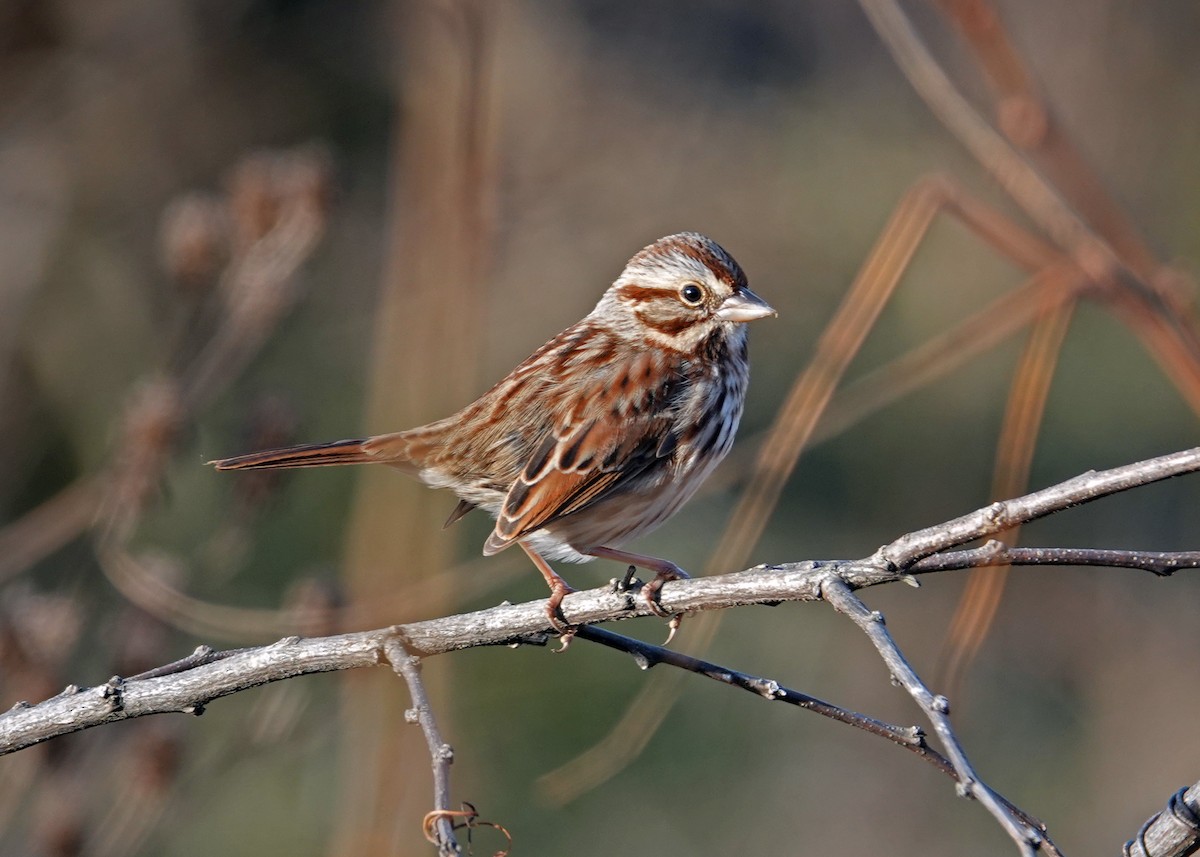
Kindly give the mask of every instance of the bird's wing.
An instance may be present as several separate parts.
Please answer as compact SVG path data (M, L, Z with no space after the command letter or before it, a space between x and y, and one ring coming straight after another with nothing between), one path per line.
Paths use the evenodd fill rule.
M494 554L528 534L587 507L616 492L671 455L676 446L676 403L684 381L659 358L644 354L623 365L610 365L586 386L576 390L549 433L536 448L508 492L493 531L484 548L484 554Z

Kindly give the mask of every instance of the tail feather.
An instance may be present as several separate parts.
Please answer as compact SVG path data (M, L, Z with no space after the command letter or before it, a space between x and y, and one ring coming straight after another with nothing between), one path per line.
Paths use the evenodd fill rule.
M255 452L208 462L218 470L269 469L328 466L366 463L380 461L379 455L369 455L364 448L369 439L361 438L321 443L308 444Z

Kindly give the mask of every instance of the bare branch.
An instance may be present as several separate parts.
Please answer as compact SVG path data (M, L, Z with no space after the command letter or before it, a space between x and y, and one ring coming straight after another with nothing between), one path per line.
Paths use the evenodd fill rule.
M544 641L552 632L541 600L382 629L322 638L286 638L270 646L227 653L205 653L198 665L185 658L179 671L124 680L117 678L98 688L83 689L72 686L58 696L37 705L19 704L0 717L0 755L73 731L146 714L176 712L198 713L208 701L254 686L302 674L375 665L383 660L382 644L392 634L402 634L411 653L426 656L482 645ZM913 563L926 555L1101 496L1200 469L1200 448L1105 471L1088 473L1030 495L990 505L967 516L905 536L863 561L810 561L758 567L737 573L669 582L660 592L661 607L673 613L720 609L751 604L821 600L822 583L832 574L854 589L891 582L942 568L918 568ZM570 622L580 625L651 615L654 611L634 593L601 588L568 595L562 605ZM957 562L944 567L956 568L979 564L981 553L956 552Z
M298 675L374 665L383 661L382 646L387 630L310 639L286 638L271 645L218 654L204 648L194 656L145 674L151 677L128 679L114 677L99 687L68 686L62 693L36 705L20 702L0 716L0 754L9 753L57 736L108 723L153 714L176 712L200 715L209 701L253 687Z
M954 767L945 757L928 746L924 739L924 732L917 726L903 727L878 720L849 710L804 693L784 687L775 680L759 677L593 626L582 626L577 633L577 637L629 654L643 670L659 664L667 664L749 692L769 701L781 701L814 712L886 739L914 753L944 774L956 779Z
M1018 565L1059 566L1093 566L1144 570L1163 577L1167 577L1182 569L1200 567L1200 551L1159 552L1069 548L1010 547L1000 541L990 540L979 548L939 553L921 560L908 568L913 573L984 567Z
M409 653L399 637L392 635L384 643L384 651L395 672L407 683L413 706L405 715L407 720L419 724L425 736L430 753L434 787L434 808L427 818L434 817L433 826L437 832L434 838L439 854L448 857L460 853L450 816L450 797L449 768L453 760L453 750L442 738L434 717L431 704L421 679L419 658Z
M971 765L950 723L949 716L949 701L943 696L933 694L919 678L886 629L882 614L869 609L838 576L830 574L823 581L822 592L831 605L854 621L873 643L887 666L891 675L913 698L929 719L957 773L960 792L976 799L993 815L1018 846L1022 854L1032 857L1045 840L1044 834L1018 819L1007 802L982 781Z
M1027 523L1072 506L1200 469L1200 447L1104 471L1091 471L1046 489L1010 500L997 502L957 519L909 534L881 548L874 557L881 563L894 568L907 568L919 559L976 539L985 538L1019 524Z
M114 678L101 687L83 688L72 685L57 696L33 706L22 701L0 716L0 756L57 736L119 720L151 714L179 712L199 714L209 701L255 686L300 675L376 665L384 660L383 645L392 634L403 635L414 654L429 656L478 646L544 642L554 634L546 617L544 599L516 605L505 604L485 610L368 631L317 638L288 637L268 646L217 653L203 646L197 654L131 679ZM980 553L961 551L941 567L913 567L903 572L874 565L868 561L810 561L758 567L731 574L669 582L662 590L662 603L669 611L690 612L756 604L821 600L821 584L832 574L854 589L909 579L913 575L978 565ZM607 587L573 593L562 602L570 622L582 625L655 615L647 604L630 592L616 593Z
M937 555L940 551L1092 499L1200 469L1200 447L1105 471L1088 473L1032 494L998 503L946 523L904 536L865 560L800 562L667 583L660 593L662 608L677 613L789 601L827 600L859 625L874 643L891 672L926 712L948 757L926 748L919 732L867 718L761 678L616 635L587 625L655 613L640 593L611 587L570 594L562 604L569 621L581 625L578 636L632 654L643 666L665 663L840 720L904 746L940 769L951 765L962 792L980 801L1028 855L1041 846L1057 854L1038 822L1006 801L978 779L950 726L946 699L935 695L922 683L884 627L881 619L852 594L853 589L913 578L917 574L1003 563L1039 565L1090 564L1147 570L1166 576L1182 567L1200 567L1200 552L1160 553L1087 549L1009 548L998 542ZM417 672L417 658L481 645L544 643L552 635L543 600L380 629L321 638L288 637L270 646L218 652L203 646L187 657L126 680L116 676L97 688L68 687L62 694L35 705L22 702L0 716L0 755L74 731L147 714L177 712L200 714L209 701L255 686L304 674L369 666L388 661L409 683L416 719L424 728L434 765L436 818L442 854L453 853L446 747L436 729ZM1180 798L1169 805L1167 825L1188 817ZM1138 837L1140 842L1162 827L1153 819Z

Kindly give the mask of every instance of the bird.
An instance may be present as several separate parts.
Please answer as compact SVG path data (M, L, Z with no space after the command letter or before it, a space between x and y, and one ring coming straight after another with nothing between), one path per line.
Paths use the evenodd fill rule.
M208 462L220 471L383 463L417 478L429 487L450 489L459 499L444 526L479 508L496 519L482 550L488 556L519 544L551 589L546 609L552 627L568 642L574 631L561 609L564 597L573 591L549 561L587 562L600 557L629 565L656 574L641 590L654 614L668 616L659 601L662 584L689 576L675 562L622 549L621 545L652 530L674 515L730 450L742 414L749 378L746 322L778 314L749 288L743 268L715 241L697 232L682 232L659 239L635 253L590 313L549 340L475 401L450 416L422 426L393 433L259 451ZM672 618L672 636L681 617Z

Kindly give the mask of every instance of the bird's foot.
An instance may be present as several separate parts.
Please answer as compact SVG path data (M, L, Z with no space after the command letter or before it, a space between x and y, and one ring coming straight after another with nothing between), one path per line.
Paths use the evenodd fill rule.
M565 652L573 640L577 630L577 626L571 625L567 620L561 606L563 599L576 590L567 584L560 577L551 586L551 594L547 602L546 609L547 616L552 627L559 634L560 648L556 652Z
M666 563L663 567L656 570L656 576L641 588L649 607L653 613L661 618L668 618L668 635L663 645L669 645L680 627L684 613L672 613L661 605L661 590L664 583L674 580L689 579L689 575L673 563L662 562Z
M627 587L632 583L634 569L640 568L655 572L655 578L642 586L641 591L651 612L662 618L669 618L667 644L671 641L681 624L683 614L674 614L664 608L661 603L661 591L663 584L669 581L689 578L688 574L676 564L667 560L602 546L598 546L587 551L588 555L628 563L630 567L622 583Z

